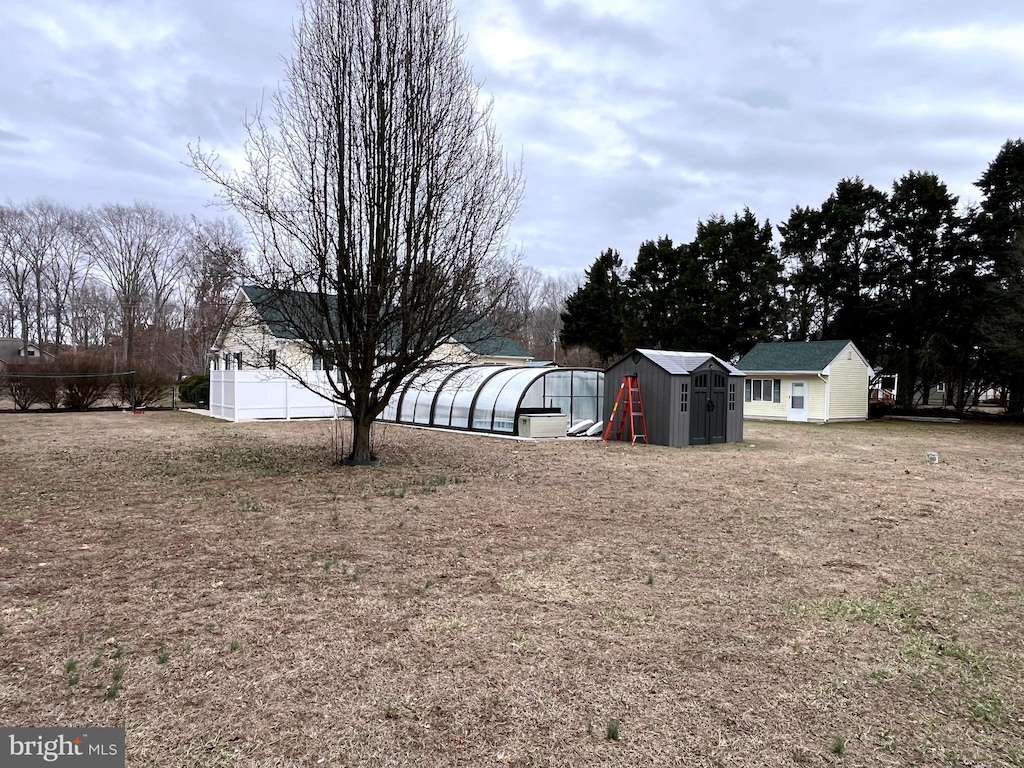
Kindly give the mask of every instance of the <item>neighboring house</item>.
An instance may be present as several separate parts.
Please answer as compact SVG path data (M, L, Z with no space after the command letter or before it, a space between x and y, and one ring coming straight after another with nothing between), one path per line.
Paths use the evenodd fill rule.
M868 392L872 368L851 340L760 343L737 362L736 366L746 374L744 397L744 418L768 419L822 423L826 422L864 420L868 417Z
M211 368L215 370L248 369L274 369L285 367L295 370L323 370L325 361L310 354L291 326L275 308L269 292L258 287L244 286L237 291L211 353ZM514 341L498 335L493 326L481 321L468 331L464 340L451 338L437 349L431 359L447 363L491 363L522 365L534 359ZM299 303L309 300L309 294L296 292L291 299Z
M535 360L523 347L513 340L502 335L492 324L485 320L480 320L464 334L461 340L451 337L432 354L431 358L435 360L454 363L488 363L508 365L525 365Z
M48 361L53 359L53 355L39 349L37 345L30 342L26 347L20 338L0 338L0 370L4 370L9 366Z
M647 443L674 447L743 441L743 372L711 353L644 349L635 349L606 370L604 380L604 421L608 424L625 376L637 375L648 434Z
M947 398L946 386L944 382L940 382L930 386L928 393L927 404L930 407L944 407L948 405ZM922 406L926 404L924 395L918 391L913 395L914 406Z

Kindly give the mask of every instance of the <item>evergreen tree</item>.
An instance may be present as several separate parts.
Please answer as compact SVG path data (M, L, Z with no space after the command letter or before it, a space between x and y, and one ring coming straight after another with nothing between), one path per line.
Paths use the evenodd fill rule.
M623 314L625 293L622 275L624 267L619 252L609 248L600 255L586 272L586 281L579 289L567 298L565 311L561 315L563 326L559 337L563 347L589 346L603 359L608 360L623 353Z
M771 225L767 221L762 225L748 208L741 214L734 214L731 221L722 216L711 217L707 222L698 222L696 237L690 247L691 252L706 274L709 291L704 324L705 338L699 347L726 358L744 354L757 343L781 336L784 327L783 298L783 267L779 251L773 246Z
M830 316L830 308L826 304L830 296L820 294L819 289L822 279L823 260L822 245L824 224L820 209L798 206L793 208L786 223L777 227L782 236L781 253L788 276L785 282L785 302L786 320L784 336L787 340L803 340L819 339L824 317Z
M978 220L980 242L988 261L989 278L987 292L989 310L984 325L987 349L993 375L1008 393L1008 408L1015 413L1024 412L1024 140L1007 141L976 184L984 195Z
M870 312L873 296L878 286L870 279L877 259L886 195L857 177L840 181L835 191L822 206L823 237L822 242L823 262L819 271L818 291L823 303L821 337L832 339L853 339L868 359L872 359L881 347L884 330Z
M656 241L647 241L641 247L626 283L626 332L627 346L669 349L695 349L706 343L706 309L711 293L706 274L689 245L673 246L672 240L665 236Z
M947 294L951 287L949 280L954 267L953 256L959 234L959 221L956 211L957 200L935 174L910 172L894 183L884 212L883 237L869 282L877 287L873 309L880 342L878 361L889 371L897 372L906 385L900 388L900 398L905 405L912 405L916 390L926 399L931 386L941 378L936 356L938 335L947 318Z

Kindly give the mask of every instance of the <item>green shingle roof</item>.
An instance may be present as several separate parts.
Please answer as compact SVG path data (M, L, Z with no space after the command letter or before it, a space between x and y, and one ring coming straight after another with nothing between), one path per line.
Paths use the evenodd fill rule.
M488 320L481 318L462 333L455 337L457 341L469 349L473 354L483 357L516 357L531 358L530 353L515 341L500 334L497 328Z
M738 368L745 372L770 371L774 372L795 371L820 371L827 367L846 346L852 342L848 340L759 343L735 364Z
M273 291L260 287L247 285L241 288L272 334L279 339L297 340L304 337L298 331L298 327L317 322L319 311L316 294L300 291ZM475 355L496 357L501 356L530 358L530 353L513 340L501 335L496 327L488 320L481 318L457 336L456 340L465 346Z
M314 294L301 291L273 291L260 287L243 285L242 290L274 336L283 339L296 340L302 338L296 327L302 324L309 318L317 318Z

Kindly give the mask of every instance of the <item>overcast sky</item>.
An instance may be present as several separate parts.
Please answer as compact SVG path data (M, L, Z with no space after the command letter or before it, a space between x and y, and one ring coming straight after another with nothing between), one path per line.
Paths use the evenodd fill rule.
M821 205L842 177L858 175L884 190L908 170L936 172L965 203L979 199L973 184L1007 139L1024 136L1024 6L1017 0L899 2L892 0L456 0L474 71L495 100L495 117L507 153L523 160L527 179L524 204L511 233L528 263L546 270L582 270L606 247L616 247L630 263L642 241L666 234L678 242L691 240L698 220L751 208L759 218L781 224L795 205ZM224 151L238 150L243 140L242 116L278 85L296 5L288 0L1 0L0 16L0 201L19 203L40 195L75 206L143 200L179 214L219 215L205 207L214 192L184 165L187 144L198 139Z

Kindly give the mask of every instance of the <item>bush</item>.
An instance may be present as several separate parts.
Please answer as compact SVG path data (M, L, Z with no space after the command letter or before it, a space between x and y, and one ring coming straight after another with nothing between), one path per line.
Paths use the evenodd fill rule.
M201 407L209 404L209 398L210 378L209 374L199 374L190 376L184 379L179 386L179 394L181 399Z
M149 364L136 365L134 375L123 375L118 377L114 388L119 404L126 404L133 408L141 408L155 404L167 396L174 383L174 376L159 366Z
M114 379L110 362L97 354L85 352L72 355L64 355L56 363L66 377L62 379L63 383L63 393L62 402L65 408L83 411L92 407L108 393Z
M32 389L37 402L43 404L49 409L56 410L60 407L63 400L63 384L58 375L60 371L57 362L45 362L47 363L32 364L25 369L27 373L36 374L32 377L24 380Z
M33 405L39 402L39 392L32 379L23 378L18 374L31 373L30 369L38 366L18 365L9 365L5 373L0 375L0 390L12 399L16 408L20 410L27 410Z

